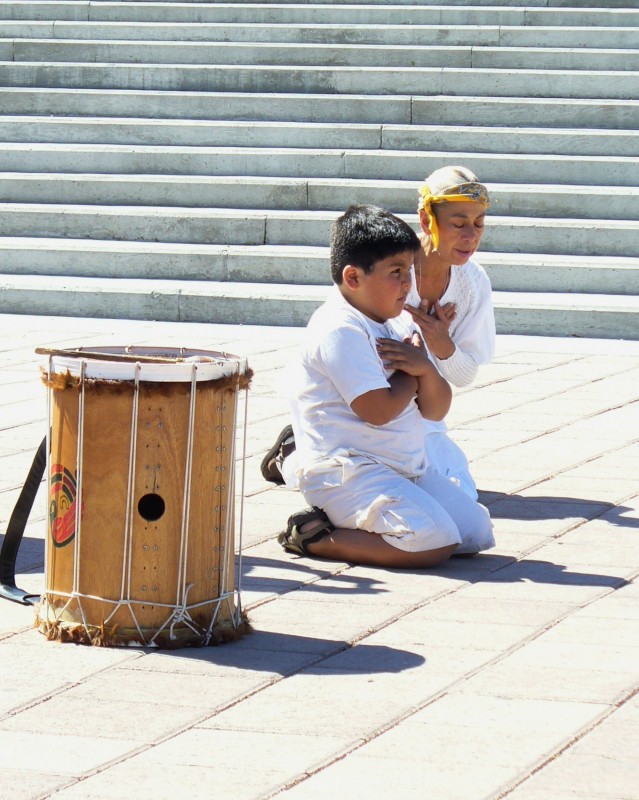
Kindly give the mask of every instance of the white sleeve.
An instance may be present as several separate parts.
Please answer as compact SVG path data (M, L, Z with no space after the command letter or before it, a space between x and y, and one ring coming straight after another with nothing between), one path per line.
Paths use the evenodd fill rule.
M467 314L457 321L451 333L451 337L455 346L455 352L447 359L434 358L436 365L443 377L458 387L469 385L476 377L479 365L487 363L493 358L495 346L495 322L490 281L485 272L482 270L477 272L477 278L473 301Z
M375 342L368 331L356 324L346 323L333 329L319 344L313 366L325 375L333 384L335 388L349 406L358 397L370 391L390 386L385 374L382 362L377 352Z

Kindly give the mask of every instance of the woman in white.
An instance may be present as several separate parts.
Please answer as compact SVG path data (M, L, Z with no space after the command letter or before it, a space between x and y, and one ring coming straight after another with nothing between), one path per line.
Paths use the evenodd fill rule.
M461 387L468 385L475 379L480 365L489 362L493 356L495 343L495 324L490 281L483 268L472 258L481 241L488 202L487 190L470 170L454 165L437 170L427 178L420 191L419 213L422 247L415 260L413 289L407 300L408 309L421 329L428 349L440 373L454 386ZM426 449L430 466L459 485L473 499L477 499L477 491L464 453L448 436L445 422L425 421Z
M489 362L494 354L495 324L490 281L483 268L472 258L479 246L483 234L485 217L489 202L486 188L469 169L459 166L451 166L436 170L425 181L420 190L419 213L422 247L415 259L413 288L407 300L407 309L421 329L428 350L441 374L456 387L468 386L475 379L480 365ZM473 499L477 500L477 491L464 452L449 438L445 422L424 421L428 462L435 471L451 480ZM262 462L262 474L267 480L296 488L294 445L290 426L286 426Z

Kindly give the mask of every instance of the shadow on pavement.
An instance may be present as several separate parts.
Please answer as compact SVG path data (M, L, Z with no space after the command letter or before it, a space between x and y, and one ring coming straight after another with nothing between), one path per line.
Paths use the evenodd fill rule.
M430 575L455 579L462 578L472 583L483 582L529 582L562 585L597 586L615 588L625 585L628 581L617 576L596 573L571 571L564 565L528 558L518 561L515 557L492 554L488 552L469 558L451 559L439 567L427 570L395 570L375 569L375 579L357 573L357 565L336 576L326 572L322 567L326 562L319 560L312 562L308 559L293 559L292 564L297 572L316 576L318 580L310 584L301 579L283 579L275 576L287 565L278 559L255 558L244 555L242 560L243 568L242 587L254 591L269 591L278 596L297 589L309 594L318 593L329 596L392 593L400 590L389 586L384 576L388 573L398 573L422 575L426 581ZM250 577L252 569L259 569L261 576ZM274 568L273 577L268 576L268 567ZM330 578L330 584L323 585L322 578Z
M627 506L615 505L611 502L592 500L583 498L548 496L526 496L479 490L479 501L487 506L493 519L541 520L575 518L581 518L586 521L598 518L604 515L610 524L629 528L639 527L639 519L623 517L623 514L635 510Z
M468 561L451 560L430 573L453 578L463 578L473 583L536 583L550 585L577 586L586 586L617 589L630 582L619 576L588 572L584 565L584 571L572 571L564 565L551 562L526 558L519 561L509 557L492 555L487 553L479 555Z
M238 641L218 646L168 650L146 649L147 656L162 655L203 665L207 663L219 667L266 672L287 676L323 664L327 658L345 653L349 654L342 665L335 662L329 668L332 675L338 673L347 675L366 674L398 673L425 665L426 658L413 652L384 645L351 644L345 641L308 637L265 630L258 630ZM182 671L182 667L176 666L177 671Z

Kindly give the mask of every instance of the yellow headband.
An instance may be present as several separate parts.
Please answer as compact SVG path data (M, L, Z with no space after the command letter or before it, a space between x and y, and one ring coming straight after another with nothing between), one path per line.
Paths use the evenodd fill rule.
M472 201L482 203L485 207L489 206L488 192L484 185L476 181L470 181L445 189L439 194L433 195L427 184L423 185L420 191L420 201L418 207L418 211L424 210L428 218L430 234L434 249L438 249L439 235L436 219L432 209L432 204L460 201Z

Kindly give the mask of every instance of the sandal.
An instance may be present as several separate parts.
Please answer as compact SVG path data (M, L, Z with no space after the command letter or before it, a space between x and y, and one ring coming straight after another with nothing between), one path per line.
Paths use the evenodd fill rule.
M276 441L263 458L260 469L265 480L280 485L285 483L282 473L282 466L283 460L295 450L295 444L293 430L291 425L287 425L282 430L278 436Z
M286 551L305 556L311 556L307 549L309 545L314 543L331 534L335 529L328 517L322 509L313 507L293 514L289 517L286 531L278 534L278 541ZM301 528L311 522L315 523L302 532Z

